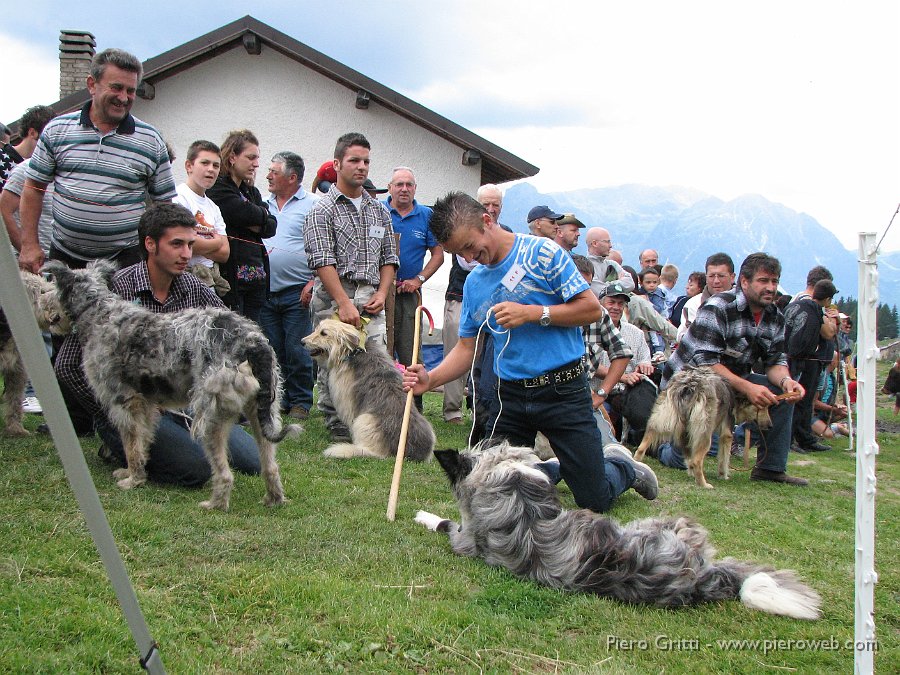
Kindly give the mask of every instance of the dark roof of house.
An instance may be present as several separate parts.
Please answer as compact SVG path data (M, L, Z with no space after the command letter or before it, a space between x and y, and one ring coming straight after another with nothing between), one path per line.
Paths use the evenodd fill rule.
M143 82L153 84L227 51L242 46L251 51L256 40L348 88L367 92L371 100L459 146L462 151L473 150L481 156L481 183L502 183L535 175L539 168L429 109L291 37L248 15L150 59L144 62ZM57 101L51 107L61 113L77 109L90 97L86 88Z

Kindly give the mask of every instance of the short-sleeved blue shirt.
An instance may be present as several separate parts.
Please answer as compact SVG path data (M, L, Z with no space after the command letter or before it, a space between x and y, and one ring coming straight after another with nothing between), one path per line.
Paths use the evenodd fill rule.
M399 250L399 257L400 263L396 279L400 281L414 278L422 272L426 252L439 244L429 228L429 224L432 214L432 209L413 200L413 210L405 216L401 216L391 204L391 198L384 202L391 215L394 233L400 233Z
M472 338L476 336L491 307L505 301L531 305L550 306L562 304L589 288L568 253L550 239L517 234L511 251L502 261L493 265L480 265L469 274L465 283L459 330L460 337ZM494 370L501 379L512 380L536 377L581 358L585 351L581 327L545 326L530 322L509 331L509 343L506 347L507 335L492 317L489 325L498 332L490 334L495 341ZM516 265L523 267L524 275L511 291L502 282Z

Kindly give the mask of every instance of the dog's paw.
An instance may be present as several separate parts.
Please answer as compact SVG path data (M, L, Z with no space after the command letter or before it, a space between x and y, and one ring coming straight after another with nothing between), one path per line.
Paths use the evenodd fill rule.
M128 477L118 481L117 486L123 490L127 490L138 487L144 484L144 480L135 479L134 477L128 475Z
M264 498L262 502L266 507L276 506L284 504L287 500L283 494L267 494Z
M25 437L30 435L30 432L20 425L16 426L10 425L5 430L4 434L8 437L16 438L19 437Z
M112 475L114 479L118 480L130 477L130 473L129 469L125 468L120 468L113 471Z
M210 499L204 501L199 504L202 508L209 510L220 510L224 512L227 512L229 508L229 504L228 501Z
M439 526L445 519L432 513L420 510L416 514L414 520L428 529L432 531L437 531Z

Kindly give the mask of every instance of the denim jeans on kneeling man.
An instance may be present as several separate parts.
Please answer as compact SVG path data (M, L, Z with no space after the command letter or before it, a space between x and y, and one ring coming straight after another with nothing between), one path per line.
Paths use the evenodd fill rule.
M587 377L583 374L572 381L538 387L525 387L520 383L500 380L493 417L497 418L494 439L506 438L512 445L533 446L538 430L546 436L559 461L540 465L554 481L564 480L571 490L577 506L599 512L608 511L616 497L631 487L635 479L634 468L625 460L619 457L603 458L603 441L592 412Z
M212 469L201 444L191 436L190 427L184 416L173 411L163 411L149 448L146 467L148 478L154 482L190 487L200 487L212 477ZM228 457L230 466L240 472L257 476L261 470L258 447L254 438L237 425L233 425L228 438ZM110 452L124 467L125 453L121 439L114 425L101 413L95 417L95 427L98 435Z

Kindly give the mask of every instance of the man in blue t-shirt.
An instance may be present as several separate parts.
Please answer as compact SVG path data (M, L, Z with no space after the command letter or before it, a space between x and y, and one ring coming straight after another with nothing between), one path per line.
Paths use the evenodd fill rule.
M421 287L444 262L443 250L428 227L432 212L431 208L419 204L415 198L417 184L412 170L407 167L398 167L393 170L388 188L390 195L385 203L391 215L394 233L399 235L399 268L396 275L393 322L393 347L400 364L408 365L413 362L413 352L416 308L422 304ZM415 402L418 409L422 412L422 400L420 395ZM424 264L426 252L431 254L428 264Z
M408 369L403 382L418 395L458 377L469 368L475 353L475 337L485 324L494 342L494 369L499 378L496 422L492 431L494 437L504 437L515 445L533 446L538 430L547 437L559 461L540 465L553 479L564 478L579 506L600 512L607 511L616 497L631 486L645 498L655 499L659 486L651 468L634 461L628 451L615 443L604 449L592 412L591 397L582 359L584 352L581 327L599 319L602 312L599 303L568 254L551 240L504 231L478 201L457 191L436 202L430 228L444 249L480 263L466 278L457 345L430 374L420 364Z

